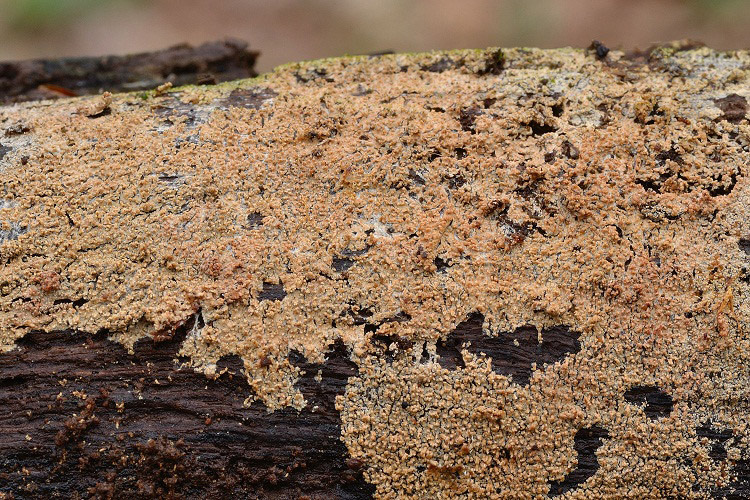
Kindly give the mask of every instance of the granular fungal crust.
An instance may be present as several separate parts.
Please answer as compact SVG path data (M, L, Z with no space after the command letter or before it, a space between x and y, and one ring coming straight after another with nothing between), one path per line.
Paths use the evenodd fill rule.
M736 483L734 465L748 459L750 363L748 257L741 243L750 236L750 125L736 103L746 102L750 53L663 49L654 51L645 65L611 50L603 60L583 50L512 49L336 59L288 65L260 78L201 89L174 89L161 96L130 94L0 108L0 125L24 122L27 131L0 139L0 345L7 351L28 331L104 331L130 349L140 337L168 338L181 324L194 324L180 351L194 367L213 377L221 356L240 355L252 390L247 402L258 398L271 409L307 404L295 385L300 370L288 360L292 351L318 364L338 339L348 347L359 371L338 401L344 443L380 498L543 498L579 465L575 441L579 429L602 429L595 454L598 469L564 494L566 498L705 498ZM576 332L580 349L553 363L534 367L527 384L492 370L492 359L467 347L457 367L440 366L438 344L475 312L483 315L485 334L495 337L531 324L539 330L562 326ZM624 395L637 387L652 387L672 399L671 411L653 419ZM707 421L733 435L723 443L726 454L710 456L713 443L696 432Z

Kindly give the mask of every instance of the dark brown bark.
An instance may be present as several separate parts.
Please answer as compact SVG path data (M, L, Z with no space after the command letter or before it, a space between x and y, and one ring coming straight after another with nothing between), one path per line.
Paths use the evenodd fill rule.
M115 92L152 89L169 80L175 85L215 83L256 76L254 65L259 53L247 49L247 43L237 40L227 40L205 43L197 47L182 44L160 51L122 56L85 57L9 62L0 62L0 104L63 97L67 94L76 95L98 94L103 91Z
M22 339L17 350L0 356L0 492L12 494L12 498L72 498L77 497L128 498L371 498L373 488L363 481L359 463L348 458L340 438L340 422L334 400L355 370L343 345L335 345L323 367L305 363L293 354L291 360L306 372L297 384L310 404L301 412L289 408L271 413L259 402L245 408L242 403L251 392L243 374L239 357L223 359L219 367L229 369L214 381L181 366L176 353L185 334L184 328L175 338L159 343L144 339L135 346L135 355L129 355L120 345L107 340L104 333L93 335L73 332L31 333ZM319 367L322 371L322 382L313 380Z

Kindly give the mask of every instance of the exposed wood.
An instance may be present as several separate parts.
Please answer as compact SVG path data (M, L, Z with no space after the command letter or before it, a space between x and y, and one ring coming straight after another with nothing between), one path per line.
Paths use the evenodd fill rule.
M10 494L9 498L250 498L370 498L373 489L362 480L361 465L348 458L340 436L340 424L334 397L343 391L347 378L356 372L343 345L336 346L322 367L295 358L295 363L306 372L297 384L311 403L304 411L287 409L271 412L260 402L242 406L251 392L244 378L242 364L235 356L219 363L220 376L213 380L180 365L176 352L190 324L167 342L139 341L132 356L103 334L89 335L70 331L30 334L20 341L18 349L0 357L0 493ZM313 379L322 368L321 383Z

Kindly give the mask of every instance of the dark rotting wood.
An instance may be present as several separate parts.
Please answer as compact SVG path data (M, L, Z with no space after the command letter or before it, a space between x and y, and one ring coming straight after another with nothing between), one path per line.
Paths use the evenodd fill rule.
M102 333L94 335L70 331L27 334L15 350L0 357L0 491L21 498L73 498L77 497L130 498L370 498L373 491L352 461L340 439L340 422L334 398L343 391L348 377L357 373L343 344L335 345L324 366L298 361L304 372L298 385L310 404L300 412L291 408L269 412L262 403L242 404L251 393L239 357L225 357L219 362L215 381L180 365L177 351L191 325L187 325L171 339L157 343L149 339L137 342L132 356Z
M183 43L164 50L121 56L83 57L0 62L0 104L81 95L97 94L103 91L117 92L152 89L168 81L175 85L216 83L257 76L254 66L259 52L248 50L248 43L238 40L228 39L224 41L208 42L195 47Z

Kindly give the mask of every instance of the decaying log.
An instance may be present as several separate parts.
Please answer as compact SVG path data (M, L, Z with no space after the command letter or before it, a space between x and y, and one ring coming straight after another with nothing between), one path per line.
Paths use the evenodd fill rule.
M231 40L205 43L197 47L182 44L161 51L121 56L87 57L0 62L0 104L83 95L98 94L104 91L115 92L143 90L149 90L170 81L173 85L200 84L211 84L256 76L254 66L258 53L247 49L247 42Z
M595 44L588 50L501 49L353 57L287 65L257 78L219 84L6 105L0 115L0 498L746 498L750 496L750 272L750 128L747 112L750 55L676 43L629 55Z

